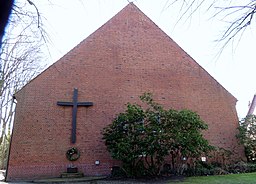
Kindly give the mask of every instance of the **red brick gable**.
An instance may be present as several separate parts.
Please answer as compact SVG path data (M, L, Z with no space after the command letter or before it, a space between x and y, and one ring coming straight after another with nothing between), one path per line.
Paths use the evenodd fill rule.
M117 163L108 154L101 137L101 130L114 119L115 115L123 111L127 102L139 102L138 96L145 92L152 92L156 101L162 104L167 108L182 109L191 109L197 112L209 124L209 130L203 134L214 145L228 149L235 153L236 158L243 157L243 149L239 146L235 137L238 120L235 107L236 99L228 92L171 39L134 5L130 3L114 17L27 85L16 94L18 103L16 113L8 168L7 179L12 180L32 178L55 177L59 176L72 163L65 158L66 151L71 147L77 147L81 153L81 157L73 163L86 175L104 175L110 173L110 167ZM73 88L78 88L78 101L90 101L95 104L90 108L80 107L77 114L77 141L74 145L70 141L72 108L57 106L57 101L72 101ZM100 160L100 165L95 165L96 160Z
M129 3L125 8L103 25L97 30L80 43L74 48L66 54L63 58L67 57L71 57L73 58L75 50L76 50L84 46L79 46L82 45L87 44L87 42L92 42L93 38L98 36L99 33L101 38L105 33L112 31L113 35L111 35L112 39L117 38L117 36L125 37L126 34L130 34L125 30L129 30L136 34L136 30L142 29L142 32L148 33L151 38L156 37L154 40L158 39L155 32L150 32L146 30L154 29L158 28L158 33L160 38L158 43L164 39L172 45L173 49L175 49L177 53L182 54L182 59L183 64L190 66L195 65L192 67L197 67L203 70L214 80L229 94L232 102L236 103L237 99L231 94L220 84L190 56L174 41L165 33L151 20L136 6L132 3ZM119 37L118 43L120 47L121 46L130 41L129 40L121 39ZM61 66L63 62L69 62L69 59L61 59L51 66L49 67L54 67L58 62ZM136 35L130 36L134 39L136 39L135 42L139 43L140 39L139 30ZM142 43L137 46L143 48ZM131 49L130 47L128 48L122 48L125 49ZM133 16L129 16L133 14ZM157 42L154 43L157 44Z

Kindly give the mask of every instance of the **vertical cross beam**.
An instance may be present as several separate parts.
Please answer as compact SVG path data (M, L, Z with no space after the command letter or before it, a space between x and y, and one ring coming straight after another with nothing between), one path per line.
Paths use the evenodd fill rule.
M58 100L57 105L62 106L72 106L72 127L71 142L74 144L76 141L76 128L77 124L76 126L77 112L77 108L80 106L88 107L93 105L93 103L91 102L78 102L78 90L79 89L75 88L74 87L73 100L72 102L63 102L59 101Z
M71 137L72 143L75 143L76 141L76 125L77 113L77 109L78 93L78 89L75 88L74 91L73 97L73 101L72 116L72 132Z

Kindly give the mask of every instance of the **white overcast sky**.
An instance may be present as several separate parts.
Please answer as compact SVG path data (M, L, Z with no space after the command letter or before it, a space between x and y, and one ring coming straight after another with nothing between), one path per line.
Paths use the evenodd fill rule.
M248 110L248 103L252 100L253 96L256 92L256 71L255 73L256 62L254 56L255 50L256 36L254 33L256 27L249 28L244 34L238 45L235 43L226 48L220 57L216 58L216 54L220 51L220 47L216 47L217 42L213 41L220 38L222 32L227 24L217 19L211 19L212 12L205 12L203 8L185 21L185 18L176 24L180 16L179 5L167 7L165 6L168 0L135 0L134 3L166 33L206 70L222 85L232 94L238 99L237 108L239 118L243 118L246 114ZM45 28L52 42L49 46L51 56L47 63L52 63L56 61L106 22L128 4L128 0L53 0L49 1L43 0L37 0L36 3L40 12L44 18Z

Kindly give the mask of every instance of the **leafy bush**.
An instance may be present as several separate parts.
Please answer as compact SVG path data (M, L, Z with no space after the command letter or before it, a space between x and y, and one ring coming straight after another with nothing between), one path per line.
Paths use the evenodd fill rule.
M0 141L1 142L0 147L0 169L5 170L7 166L8 155L10 142L10 136L5 136L7 135L3 136L1 140Z
M249 162L253 162L256 158L256 116L254 115L248 115L248 116L240 121L240 125L238 129L239 131L239 135L238 133L237 138L241 141L239 142L245 146L245 154Z
M202 154L213 149L209 144L207 140L203 138L201 131L207 129L207 124L203 122L197 114L189 110L176 111L172 109L166 110L160 105L153 101L151 94L146 93L139 98L148 106L145 110L137 104L132 104L128 103L127 108L124 113L120 113L111 124L103 129L103 138L108 150L113 158L122 161L124 169L128 176L154 176L159 175L166 156L171 155L172 161L172 168L175 168L175 159L180 159L180 155L192 158L196 158Z
M241 161L239 162L238 162L229 166L229 172L232 173L243 173L256 172L256 164L254 163L248 163Z
M126 173L125 172L121 167L117 166L113 166L111 169L111 177L119 178L120 176L122 178L126 176Z
M217 175L221 175L228 174L229 172L218 166L220 165L215 163L210 163L199 161L197 161L194 167L190 167L184 174L187 176L200 176Z
M256 164L252 163L248 163L241 161L234 164L228 165L223 167L220 163L213 163L201 162L196 162L196 163L194 167L189 167L184 173L184 175L189 176L196 176L215 175L223 175L232 173L233 174L243 173L256 172Z

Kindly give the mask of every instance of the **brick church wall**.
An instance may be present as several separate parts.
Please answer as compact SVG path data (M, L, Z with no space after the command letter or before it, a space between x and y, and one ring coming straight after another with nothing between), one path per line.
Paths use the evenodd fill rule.
M242 147L238 145L235 135L237 132L238 120L235 107L237 100L199 65L168 36L160 29L134 5L131 3L109 21L27 85L16 94L17 106L8 167L7 180L21 180L50 177L59 177L61 173L66 171L67 167L73 164L86 175L105 175L110 174L110 168L118 162L112 160L103 142L101 132L104 127L113 121L116 115L124 110L127 102L139 102L138 96L145 92L152 92L155 100L167 108L182 109L186 108L197 112L210 128L204 134L211 144L230 150L234 153L234 158L244 157ZM71 131L72 107L57 106L57 101L72 101L73 88L78 88L78 101L89 101L95 104L90 107L79 107L77 114L77 141L74 145L70 141ZM77 161L73 162L68 161L65 156L66 151L72 147L76 147L80 150L81 156ZM100 165L95 165L96 160L100 161Z

